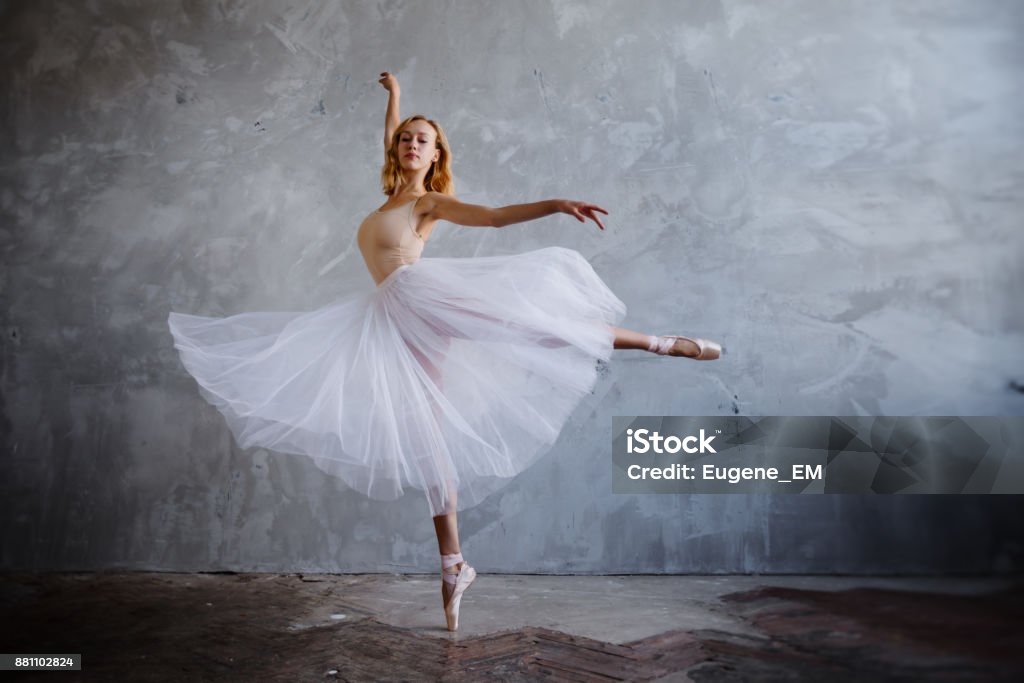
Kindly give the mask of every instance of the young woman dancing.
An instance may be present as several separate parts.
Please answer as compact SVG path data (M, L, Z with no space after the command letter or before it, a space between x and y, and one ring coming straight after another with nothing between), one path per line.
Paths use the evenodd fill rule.
M439 220L462 226L498 228L561 212L604 229L599 215L609 213L595 204L561 198L494 208L460 202L453 194L450 147L440 124L417 114L402 121L399 112L400 87L395 76L385 71L379 81L388 92L381 180L386 202L362 221L355 238L376 287L371 291L351 293L322 308L305 312L246 312L221 319L171 312L167 321L184 366L197 381L201 395L223 414L239 445L308 456L317 467L371 498L391 501L413 487L426 493L441 555L443 604L448 630L457 630L461 597L477 575L461 554L456 516L506 484L551 447L573 410L596 383L596 360L608 360L613 349L634 349L700 360L718 359L722 350L718 344L698 338L650 335L618 327L627 310L577 251L553 246L515 255L456 258L420 256Z

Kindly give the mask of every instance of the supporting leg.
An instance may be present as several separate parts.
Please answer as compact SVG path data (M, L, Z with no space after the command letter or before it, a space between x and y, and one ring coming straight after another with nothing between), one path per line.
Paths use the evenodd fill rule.
M442 603L444 608L448 630L457 631L462 594L475 581L476 570L466 563L459 549L457 522L457 514L452 500L452 510L446 514L433 517L441 557L442 573Z
M443 555L461 553L458 531L457 513L454 509L446 514L434 516L433 521L438 542L439 552Z
M445 556L461 554L458 530L457 512L455 508L455 492L451 491L450 511L445 514L432 517L438 544L439 552L442 557L442 571L443 573ZM447 605L454 589L454 584L442 580L442 599L443 605ZM453 565L457 569L461 569L465 561Z
M446 469L447 474L440 477L444 482L443 486L434 487L429 483L438 477L433 471L424 473L427 497L432 511L441 513L432 516L442 565L442 599L450 629L457 625L458 605L454 606L454 615L452 615L450 602L457 590L461 594L472 580L471 576L462 576L460 573L466 563L461 556L457 516L457 485L450 472ZM410 347L414 356L426 373L432 383L439 389L443 386L443 377L439 366L414 347ZM435 430L440 431L441 409L433 396L429 396L430 405L434 419L433 426ZM447 464L432 463L423 466L447 468ZM461 575L464 582L459 586L457 579ZM436 439L440 441L440 435L436 433Z

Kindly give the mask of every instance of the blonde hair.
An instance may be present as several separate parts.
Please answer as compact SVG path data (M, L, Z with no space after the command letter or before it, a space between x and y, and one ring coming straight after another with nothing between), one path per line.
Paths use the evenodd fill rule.
M396 154L397 145L401 134L406 126L414 120L424 120L435 129L437 135L435 145L440 151L440 156L428 171L424 179L424 184L427 191L435 191L445 194L454 195L454 185L450 169L451 152L446 136L440 124L422 115L417 114L409 117L400 123L392 137L381 173L381 183L384 194L391 195L395 188L402 180L401 167Z

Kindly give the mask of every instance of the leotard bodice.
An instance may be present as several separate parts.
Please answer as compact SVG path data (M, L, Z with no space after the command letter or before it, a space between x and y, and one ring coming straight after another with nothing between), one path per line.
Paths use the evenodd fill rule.
M425 243L416 231L412 219L415 199L397 207L376 211L367 216L360 225L357 234L357 243L372 277L378 286L389 275L402 265L408 265L419 259Z

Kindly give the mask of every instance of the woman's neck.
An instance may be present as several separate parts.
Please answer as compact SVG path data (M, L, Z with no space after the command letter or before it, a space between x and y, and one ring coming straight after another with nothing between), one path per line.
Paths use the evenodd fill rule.
M420 182L410 182L397 184L391 193L393 197L421 196L427 192L421 179L415 179Z

